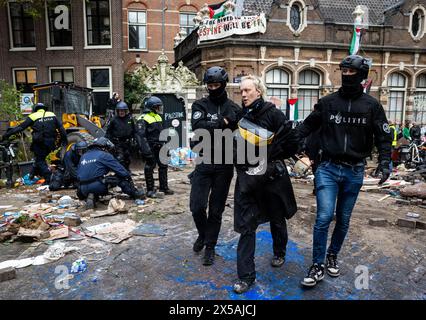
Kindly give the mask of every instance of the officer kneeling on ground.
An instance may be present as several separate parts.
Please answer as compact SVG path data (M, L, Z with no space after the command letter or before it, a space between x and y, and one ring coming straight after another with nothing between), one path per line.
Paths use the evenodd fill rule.
M86 200L86 209L92 209L95 205L95 201L98 197L107 195L109 187L119 186L123 192L127 194L134 199L144 199L145 197L143 189L139 190L135 187L130 174L119 162L118 160L109 153L114 147L111 141L104 137L96 139L88 148L87 152L82 156L77 171L77 175L79 182L77 194L80 200ZM106 177L106 173L113 171L115 175Z
M160 134L163 129L163 121L161 115L163 112L163 104L160 98L152 95L145 103L145 109L137 121L138 133L138 143L142 151L142 155L146 162L144 170L147 192L147 197L155 197L155 186L153 174L154 169L157 163L158 165L159 185L159 191L167 195L172 195L174 192L168 188L168 164L160 160L160 151L166 141L160 141Z
M87 149L88 145L86 141L81 141L72 145L70 149L65 153L61 166L59 167L56 166L52 174L49 186L50 191L57 191L63 186L67 188L71 186L76 189L78 184L77 177L77 168L79 164L81 157Z

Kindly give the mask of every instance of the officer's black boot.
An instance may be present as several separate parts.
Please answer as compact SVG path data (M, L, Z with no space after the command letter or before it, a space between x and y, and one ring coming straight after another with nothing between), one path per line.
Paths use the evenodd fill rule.
M86 200L86 209L94 209L95 207L95 197L93 193L89 193Z
M145 193L143 189L144 188L142 188L138 190L131 179L126 180L120 181L118 185L119 185L123 192L127 194L134 199L146 199Z
M153 171L149 169L145 168L144 173L145 173L145 177L147 193L146 196L151 198L155 198L156 196L155 190L154 187L155 184L153 175Z
M160 186L159 191L164 193L166 195L173 195L174 193L173 191L168 188L168 176L167 167L159 167L159 182Z

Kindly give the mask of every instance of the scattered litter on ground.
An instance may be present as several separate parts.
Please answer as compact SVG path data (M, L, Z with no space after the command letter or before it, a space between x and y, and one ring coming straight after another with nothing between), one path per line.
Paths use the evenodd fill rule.
M414 218L418 218L421 216L418 214L413 212L409 212L405 215L408 217Z
M82 258L80 258L73 262L73 263L71 267L71 273L81 273L87 270L87 265L86 261Z
M114 198L109 201L108 208L107 210L99 211L95 211L90 214L90 218L99 217L110 215L114 215L120 213L125 213L129 210L128 209L125 202L123 200Z
M136 226L136 222L128 219L124 222L106 223L86 228L89 231L85 234L90 237L96 238L103 241L113 243L119 243L126 239L130 238L132 235L131 233Z
M136 226L136 227L131 233L132 235L139 236L153 237L154 236L164 236L166 235L165 231L161 226L153 224L143 224Z

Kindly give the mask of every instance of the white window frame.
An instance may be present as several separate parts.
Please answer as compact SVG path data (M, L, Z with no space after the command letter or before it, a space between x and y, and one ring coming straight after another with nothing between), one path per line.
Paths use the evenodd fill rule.
M196 12L183 11L179 11L179 30L183 29L181 28L186 28L189 26L184 26L182 27L180 23L181 22L180 20L180 16L181 14L194 15L194 17L196 16ZM194 22L193 29L195 29L197 27ZM187 33L187 37L189 34L190 33Z
M313 90L318 91L318 101L321 97L321 91L320 89L322 85L322 74L314 69L307 68L302 70L298 73L298 91L303 90ZM300 79L300 75L306 71L310 71L318 75L319 81L318 85L309 85L301 84L299 83ZM300 119L304 119L306 118L300 117L298 118ZM313 111L312 109L311 112Z
M112 67L110 66L89 66L87 67L86 68L86 79L87 87L93 89L93 92L105 92L109 91L111 97L113 91L112 90ZM99 87L93 88L91 82L91 70L95 70L96 69L108 69L109 71L109 77L110 83L109 87Z
M72 50L74 49L72 45L70 46L51 46L50 41L50 28L47 6L47 1L45 4L45 10L46 30L46 40L47 38L46 50ZM70 0L70 6L69 10L70 14L70 24L72 24L72 17L70 9L71 11L72 0ZM72 30L71 32L74 30L70 29Z
M291 0L287 6L287 20L286 24L292 32L293 34L298 35L307 27L307 14L308 8L304 1L300 0ZM300 16L301 20L301 24L297 30L294 30L292 26L291 25L290 19L291 9L294 4L299 5L302 10Z
M69 67L57 66L52 66L54 67L49 67L49 82L53 82L52 77L51 70L59 69L63 70L61 69L68 70L73 70L73 83L75 83L75 72L74 67L71 67L67 66Z
M269 69L265 72L264 78L264 82L267 89L267 96L270 97L268 94L268 90L271 89L287 90L287 99L289 99L291 94L291 82L292 76L291 78L291 73L285 69L278 67L274 67ZM275 71L273 70L278 70L286 73L288 78L288 83L286 84L272 83L267 83L267 74L272 71ZM286 111L285 110L287 104L287 100L281 102L283 103L281 106L280 110Z
M15 71L26 70L35 70L36 72L36 77L38 77L38 68L36 67L20 67L16 68L12 68L12 74L14 87L17 88L16 80ZM38 83L37 81L36 84Z
M82 0L83 6L83 12L84 32L84 49L110 49L112 48L113 38L113 23L111 15L111 1L113 0L108 0L109 6L109 10L110 28L111 44L109 45L88 45L87 32L87 27L86 4L86 0Z
M408 31L410 35L414 41L420 41L423 37L425 35L426 29L426 9L421 5L416 5L411 11L409 21L409 26ZM423 26L419 26L421 29L418 35L416 37L412 32L412 26L414 15L414 13L418 10L419 10L423 12Z
M17 2L15 1L8 1L7 4L7 9L9 28L9 32L10 46L9 51L36 51L36 45L33 47L14 47L13 34L12 29L12 25L10 11L10 7L9 3L12 2ZM36 35L36 31L35 33L35 45L37 41ZM34 24L34 19L33 22Z
M147 10L137 9L128 9L127 12L127 32L128 34L127 39L128 37L127 45L128 51L137 52L148 52L148 22L147 18L148 18ZM145 13L145 17L146 23L145 21L146 35L146 48L138 49L136 49L130 48L130 42L129 44L130 39L129 32L129 24L130 26L129 17L129 12L143 12Z
M416 79L416 90L414 96L415 96L418 94L423 94L426 98L426 87L417 87L417 81L420 76L425 76L426 78L426 72L423 72L418 75ZM425 117L425 122L423 123L418 123L416 124L422 125L426 125L426 116ZM426 109L421 111L423 115L426 115L426 110ZM414 104L413 106L413 114L414 112ZM416 122L419 122L417 121L419 120L415 119Z
M388 112L390 112L390 107L389 103L390 95L391 92L403 92L402 111L402 116L401 123L405 123L406 110L407 90L408 80L407 76L402 73L397 71L392 71L387 77L386 82L387 80L387 85L389 89L389 94L388 101L387 110L385 110L386 115L388 118ZM390 78L393 74L397 74L402 76L404 79L405 84L404 87L393 87L389 85L389 82ZM397 121L396 119L392 119L390 120Z

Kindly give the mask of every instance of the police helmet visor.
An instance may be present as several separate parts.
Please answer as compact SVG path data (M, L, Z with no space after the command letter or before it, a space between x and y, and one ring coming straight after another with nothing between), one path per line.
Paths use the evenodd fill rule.
M159 114L163 114L163 106L162 104L158 104L153 106L153 110L155 110L155 112Z

